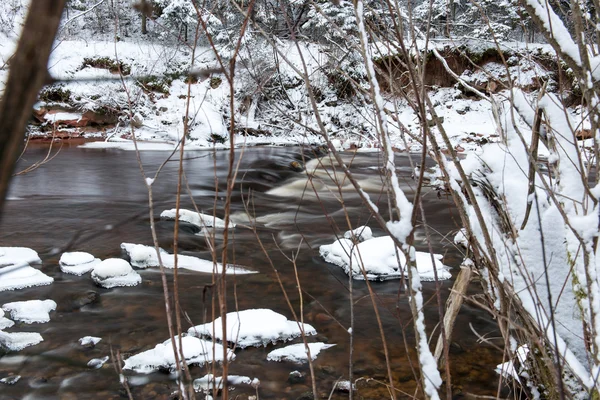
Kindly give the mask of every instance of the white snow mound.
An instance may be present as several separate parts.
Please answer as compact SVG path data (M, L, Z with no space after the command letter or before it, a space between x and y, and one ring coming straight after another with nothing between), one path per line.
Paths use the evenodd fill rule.
M284 316L269 309L251 309L247 310L228 313L226 318L227 322L227 342L236 343L238 347L243 348L251 346L265 346L270 343L275 343L280 340L285 341L291 340L301 335L300 324L294 321L290 321ZM188 330L188 334L195 336L205 336L212 337L213 331L217 340L223 341L222 327L222 320L220 317L211 322L193 327ZM316 335L316 331L310 324L304 324L303 328L305 335Z
M139 268L158 267L159 262L155 247L138 244L122 243L121 248L129 255L132 265ZM218 263L214 264L212 260L206 260L196 257L177 254L178 268L199 272L208 273L222 273L222 264ZM227 264L226 274L252 274L257 272L238 265ZM160 249L160 255L164 267L172 269L175 263L175 258L173 254L169 254L165 250Z
M0 266L13 265L25 265L30 264L41 263L41 259L39 257L37 252L29 248L21 247L0 247Z
M7 303L2 306L3 310L10 313L12 319L14 320L21 321L28 324L35 323L44 323L50 321L49 312L56 310L57 304L52 300L31 300L29 301L22 301Z
M184 209L179 209L179 220L189 223L196 226L200 228L208 227L221 228L225 228L225 221L212 215L208 214L198 213L195 211ZM176 216L176 209L172 209L170 210L166 210L161 213L161 218L169 219L174 220ZM229 228L233 228L237 225L230 220Z
M110 288L122 286L135 286L141 282L141 276L133 270L130 264L126 260L115 258L110 258L98 263L94 268L91 275L95 283L105 288Z
M90 336L86 336L79 339L79 343L83 346L94 346L102 340L101 338L97 337Z
M140 353L126 359L123 368L127 370L132 370L139 373L149 373L161 369L175 370L175 358L173 352L173 348L170 338L164 342L155 346L154 348ZM182 337L183 354L187 365L194 364L202 365L214 361L223 361L223 346L219 344L209 341L190 336ZM228 350L228 358L230 361L235 359L235 355L232 351ZM175 341L178 353L179 355L179 338L176 336ZM213 360L213 353L215 357Z
M15 264L0 268L0 291L21 289L30 287L47 285L51 284L54 280L53 278L48 276L39 270L32 267L25 263Z
M287 361L299 364L306 362L308 362L308 354L304 343L300 343L291 345L271 351L267 356L267 361ZM315 343L309 343L308 345L311 355L311 360L314 361L322 350L335 346L335 344L327 344L320 342Z
M0 330L1 330L12 327L14 324L14 322L4 316L4 311L0 309Z
M94 267L102 260L95 258L92 254L84 252L68 252L62 254L59 263L60 267L63 272L80 276L94 269Z
M208 374L203 377L194 380L193 383L194 390L197 392L207 393L213 390L213 388L222 389L223 385L223 381L222 377L216 377L212 374ZM249 385L255 382L259 381L255 378L254 380L249 377L245 376L233 375L228 375L227 380L229 386L233 385L237 385L244 384Z
M361 242L372 239L373 237L371 228L367 226L361 226L353 230L349 230L345 232L344 237L344 238L349 239L353 239L351 238L355 237Z
M320 255L328 262L342 267L347 274L352 273L353 279L365 280L362 270L363 267L368 280L382 280L400 278L403 272L407 276L405 255L398 248L398 254L402 269L398 264L396 257L396 249L393 240L390 236L382 236L354 245L351 240L343 238L336 241L330 245L324 245L320 247ZM434 263L432 263L431 254L423 252L415 252L417 267L421 280L435 280L435 271L439 280L451 279L449 268L441 263L442 255L433 254ZM350 265L353 266L350 272Z
M27 347L32 346L38 344L43 341L42 337L39 333L27 332L8 333L6 332L0 331L0 348L4 348L10 351L19 351Z

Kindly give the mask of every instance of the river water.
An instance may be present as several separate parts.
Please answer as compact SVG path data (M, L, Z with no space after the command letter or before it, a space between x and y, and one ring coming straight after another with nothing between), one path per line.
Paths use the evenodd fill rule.
M0 385L0 398L116 399L125 396L112 360L99 369L87 368L88 360L119 353L124 357L149 349L168 338L160 272L155 268L141 271L143 284L130 288L104 289L96 287L88 275L80 277L61 273L57 262L62 251L87 251L99 258L124 257L119 246L123 242L152 245L147 191L134 152L66 147L51 161L30 173L14 178L0 227L0 246L23 246L35 249L43 260L41 270L55 279L53 285L0 293L0 303L37 299L53 299L59 305L47 324L17 325L8 331L41 332L44 342L16 353L0 354L0 378L10 375L22 376L15 385ZM292 161L303 163L303 154L313 157L307 148L247 148L241 159L233 195L232 214L238 226L233 230L230 260L260 273L229 278L228 309L269 308L292 318L274 269L277 270L295 311L300 313L300 299L293 264L289 259L294 256L302 292L304 319L318 330L316 339L337 345L322 352L314 363L318 392L327 399L336 380L348 378L350 305L348 278L340 268L320 260L318 246L334 242L336 235L348 230L348 221L355 227L368 224L377 236L382 234L348 183L330 166L315 173L310 186L304 173L289 167ZM493 370L503 357L492 344L499 344L499 332L485 312L465 303L458 319L450 351L453 394L461 396L497 394L498 378ZM415 395L416 383L412 365L417 362L408 299L398 280L372 283L389 349L394 380L399 399ZM382 341L365 282L353 282L355 315L353 366L360 399L389 398ZM185 153L184 167L189 189L182 198L182 208L192 208L191 197L201 211L222 217L229 152L198 151ZM266 354L275 347L238 349L229 373L260 379L258 394L260 399L286 399L309 398L310 378L303 383L288 383L289 372L297 370L309 376L308 367L266 361ZM426 189L423 198L434 251L443 254L455 277L461 259L460 252L450 244L458 217L450 202L432 189ZM180 270L180 305L194 325L209 321L214 293L210 275ZM161 210L175 208L178 163L176 154L164 167L153 185L159 244L172 253L173 222L158 219ZM387 209L378 167L380 163L377 153L344 154L345 160L382 211ZM168 374L158 372L148 375L128 373L133 398L168 398L178 388ZM211 259L206 239L185 223L180 226L179 241L181 253ZM424 282L425 314L429 334L435 328L438 316L434 282ZM396 159L402 186L410 198L413 188L409 158L403 154ZM142 152L141 157L147 173L153 174L169 155L166 151ZM22 168L44 157L47 148L29 148L18 168ZM94 348L84 348L77 339L89 335L104 339ZM239 385L230 396L243 399L256 393L255 389ZM427 250L424 227L417 227L415 244L418 250ZM446 300L452 281L440 282L442 298ZM206 367L191 367L193 378L206 375ZM215 232L216 249L221 251L222 233ZM325 175L339 178L340 192ZM335 392L331 398L347 398L347 394ZM266 255L257 243L257 235L265 246ZM245 226L254 222L257 227L256 233ZM491 343L478 341L479 336L491 339Z

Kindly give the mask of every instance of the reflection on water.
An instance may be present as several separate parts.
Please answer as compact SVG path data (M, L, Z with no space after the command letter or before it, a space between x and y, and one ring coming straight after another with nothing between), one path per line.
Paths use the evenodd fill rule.
M112 361L96 371L85 366L90 359L119 354L123 357L151 348L168 338L160 276L157 269L141 270L143 282L139 287L107 290L96 287L88 276L78 277L61 273L57 261L63 251L87 251L100 258L121 257L121 242L151 244L147 191L133 152L66 148L50 163L14 180L0 227L0 246L30 246L39 252L43 262L41 269L56 280L51 286L0 293L0 302L53 298L59 305L48 324L16 326L9 331L41 332L45 342L0 359L0 378L13 373L23 377L16 385L1 388L0 398L119 398L124 394ZM294 256L301 287L304 318L320 332L315 340L338 344L320 354L315 364L318 390L327 397L336 379L348 376L350 313L348 279L341 269L319 259L317 246L331 242L350 227L369 224L377 236L382 234L346 179L331 166L324 170L315 159L309 162L307 175L289 165L293 160L303 163L310 152L302 149L256 148L246 150L240 164L232 205L233 220L240 225L233 232L230 261L261 272L229 279L228 309L269 308L291 317L271 263L277 270L293 305L300 313L300 300L293 264L288 260ZM465 305L457 324L450 354L454 392L495 395L497 379L493 370L503 357L489 345L476 343L476 334L498 336L495 326L483 312ZM390 352L393 373L400 398L414 394L416 384L413 369L416 360L408 299L397 280L373 284ZM385 359L370 297L363 281L353 283L355 314L353 366L362 397L368 399L387 398ZM188 190L182 198L182 208L192 208L192 197L200 211L222 217L228 160L228 152L188 152L184 164ZM310 382L289 384L288 374L295 369L308 374L308 367L265 361L272 347L239 350L229 373L260 378L259 396L263 399L295 399L310 390ZM189 318L184 328L210 320L213 294L212 276L180 270L181 307ZM425 191L424 202L435 251L446 254L445 263L457 268L461 255L442 238L455 228L455 215L449 202L438 199L436 191ZM354 173L381 210L387 210L385 188L377 172L377 153L344 156ZM177 388L168 374L156 373L129 379L134 398L167 398ZM168 161L153 186L156 217L163 210L175 207L178 162ZM210 248L205 236L183 223L178 239L182 253L210 259ZM156 221L160 245L172 253L173 221ZM154 172L167 156L165 152L146 152L141 155L146 171ZM397 158L403 188L411 194L411 168L406 156ZM437 322L437 307L433 299L424 309L430 333ZM84 348L76 341L87 334L104 338L95 348ZM23 164L43 158L46 149L28 150ZM419 250L427 250L422 227L418 227L416 245ZM246 227L254 224L270 258L261 252L254 232ZM435 283L424 283L425 299L434 298ZM255 390L241 387L234 392L244 398ZM193 367L194 378L209 372L205 368ZM444 299L452 282L442 282ZM218 251L222 237L217 234L214 240ZM345 398L347 394L338 393L333 398Z

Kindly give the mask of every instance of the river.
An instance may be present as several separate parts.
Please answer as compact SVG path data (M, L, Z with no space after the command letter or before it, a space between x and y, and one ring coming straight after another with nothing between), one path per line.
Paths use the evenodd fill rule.
M41 270L55 279L52 285L0 293L0 303L37 299L52 299L59 305L47 324L17 325L8 331L40 332L45 341L16 353L0 354L0 378L13 374L22 376L15 385L0 385L0 399L117 399L125 395L112 360L99 369L87 368L88 360L119 353L124 357L146 350L168 338L160 272L155 268L139 271L144 281L137 287L108 289L97 288L88 275L79 277L62 273L57 263L62 251L87 251L99 258L125 257L120 248L121 242L152 244L148 206L148 194L133 151L87 149L65 146L54 159L32 172L14 178L0 227L0 246L22 246L34 248L43 260ZM293 265L288 258L294 256L302 291L304 318L318 330L317 340L337 345L322 352L314 363L318 391L327 399L336 380L348 377L350 306L348 278L339 267L326 263L319 257L318 246L334 242L335 234L347 230L346 210L353 227L368 224L377 236L383 234L346 180L340 195L322 171L313 180L316 190L306 184L306 174L290 169L290 161L301 162L308 149L263 147L246 149L241 159L232 199L232 215L238 226L233 230L230 260L260 273L229 278L228 309L269 308L292 318L273 268L277 270L293 305L298 313L300 300ZM498 378L493 369L503 358L492 344L501 344L497 327L484 311L465 303L458 319L449 352L454 395L496 395ZM414 396L416 383L411 364L417 363L408 298L398 281L372 282L390 352L391 364L399 399ZM354 371L360 397L367 399L388 398L385 362L381 339L365 282L354 281L352 300L355 308ZM189 151L183 163L189 188L182 198L182 208L191 208L191 196L201 211L222 217L229 155L227 151ZM260 399L290 399L307 398L311 382L288 383L289 372L297 370L308 375L308 367L266 361L266 354L275 347L238 349L229 373L260 379L258 391ZM445 255L444 261L456 276L461 259L460 251L450 244L459 219L450 201L428 187L422 195L434 251ZM162 210L175 208L178 167L177 155L167 162L152 186L160 247L172 252L174 222L157 218ZM180 270L180 304L194 324L203 323L205 314L210 314L213 292L210 275ZM387 209L379 173L377 153L347 153L343 157L383 211ZM148 375L127 373L133 398L168 398L178 388L168 374L158 372ZM190 226L183 223L178 237L181 252L210 260L208 242ZM428 333L432 333L438 319L434 282L423 282ZM410 197L414 187L408 155L396 156L401 185ZM146 172L153 174L170 154L159 150L140 153ZM44 157L47 148L29 148L20 163L18 170ZM81 346L77 339L89 335L104 339L92 349ZM415 241L416 249L427 251L424 228L418 225ZM257 392L252 388L241 385L231 394L243 399ZM207 369L195 366L190 369L194 378L206 375ZM453 280L440 283L444 302ZM258 247L256 234L264 244L268 256ZM217 250L221 250L222 234L216 233ZM256 219L257 231L244 227ZM335 392L332 398L347 398L347 394ZM478 283L472 283L471 293L478 291ZM478 341L479 336L491 339L491 343Z

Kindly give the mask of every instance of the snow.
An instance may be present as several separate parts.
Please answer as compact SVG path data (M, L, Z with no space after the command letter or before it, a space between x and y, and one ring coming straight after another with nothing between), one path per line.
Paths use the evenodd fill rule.
M414 298L414 305L418 312L415 324L415 331L418 332L418 341L417 346L420 366L420 370L424 377L424 389L431 399L439 399L438 390L442 383L442 379L439 372L436 361L429 347L428 338L425 327L425 319L423 311L423 300L422 287L417 269L413 266L409 266L412 270L411 274L412 278L410 282L411 287Z
M337 240L330 245L320 245L320 254L325 261L342 267L347 274L352 273L353 279L364 280L363 269L368 280L383 280L400 278L403 274L407 276L405 255L394 244L394 242L390 236L374 238L355 245L349 240L344 238ZM451 279L449 268L442 263L442 255L433 254L434 262L433 264L430 253L416 252L415 256L419 275L422 280L435 280L434 267L439 280ZM401 265L397 264L397 257L399 258Z
M21 378L21 376L19 375L13 375L11 376L5 377L1 379L0 378L0 383L8 385L13 385L17 383Z
M29 301L23 301L7 303L2 306L3 310L10 313L12 319L29 324L34 323L44 323L50 320L49 312L56 310L57 304L52 300L31 300Z
M235 343L237 347L244 348L251 346L265 346L271 343L275 343L280 340L287 341L302 335L299 323L288 320L285 316L268 309L249 309L242 311L228 313L226 317L227 325L227 341ZM223 341L222 322L221 316L212 322L195 326L188 330L188 334L196 336L202 336L213 337L213 330L215 339ZM310 324L303 324L304 335L316 335L316 331Z
M468 240L466 234L466 229L463 228L458 231L454 237L453 242L454 244L459 245L467 249L469 245Z
M90 336L86 336L79 339L79 343L83 346L89 346L93 347L94 346L102 340L101 338L97 337Z
M56 113L49 113L44 116L45 119L51 122L69 121L72 120L78 121L82 119L82 114L78 113L58 112Z
M561 51L568 55L577 65L581 65L581 58L577 44L573 40L568 30L560 18L549 5L547 1L533 0L525 0L525 3L531 7L538 18L542 21L544 28L556 41Z
M13 265L1 268L0 269L0 291L21 289L30 287L48 285L52 283L55 280L42 272L26 264L22 263L18 265Z
M142 268L157 267L160 265L156 252L155 247L138 244L126 243L122 243L121 248L129 255L131 263L134 267ZM178 268L205 273L222 273L222 263L214 263L210 260L206 260L191 256L178 254L177 258L178 264ZM257 272L238 265L227 264L226 273L240 275L257 273ZM160 248L161 259L164 267L172 269L175 264L175 257Z
M94 269L94 267L102 260L95 258L92 254L84 252L68 252L62 254L59 263L60 267L63 272L80 276Z
M38 344L43 341L42 336L38 333L23 332L9 333L0 331L0 348L6 349L10 351L19 351L27 347L32 346Z
M351 238L356 237L360 242L371 239L373 238L372 231L368 226L361 226L353 230L346 231L344 234L344 238L349 239L353 239Z
M42 263L36 251L29 248L19 247L0 247L0 291L13 290L36 286L48 285L52 283L53 279L42 272L30 266L29 264L38 263Z
M172 344L170 338L164 342L157 345L152 349L140 353L128 358L124 362L123 370L132 370L139 373L149 373L161 369L175 370L176 368ZM181 337L185 361L188 365L193 364L203 365L215 361L223 361L223 346L220 344L190 336ZM230 350L228 350L228 360L231 361L235 359L235 354ZM176 336L175 341L178 351L178 356L180 356L179 349L179 340Z
M212 374L208 374L203 377L194 380L193 383L194 390L197 392L207 393L211 391L216 387L219 391L223 386L223 381L222 377L216 377ZM245 384L248 385L252 384L254 380L249 377L245 376L233 375L228 375L227 378L228 386Z
M291 345L271 351L267 356L267 361L286 361L299 364L306 362L308 362L308 354L304 343L300 343ZM327 344L320 342L315 343L308 343L308 348L309 346L312 362L316 359L318 355L321 351L329 348L335 346L335 344Z
M37 252L29 248L21 247L0 247L0 266L11 265L21 265L41 263L41 259L39 257Z
M14 324L14 322L4 316L4 311L0 309L0 330L4 330L4 329L12 327Z
M102 367L109 359L109 356L106 356L102 358L95 358L90 360L87 364L87 366L91 368L98 369Z
M133 270L130 264L125 260L114 258L110 258L99 263L94 267L91 276L95 283L105 288L110 288L122 286L135 286L142 282L141 276Z
M179 209L179 220L189 223L198 227L202 229L206 227L225 228L225 221L212 215L200 213L194 211L183 209ZM170 210L166 210L161 213L161 218L169 219L174 220L176 216L176 209L172 209ZM229 229L233 228L237 225L230 221L229 224Z

